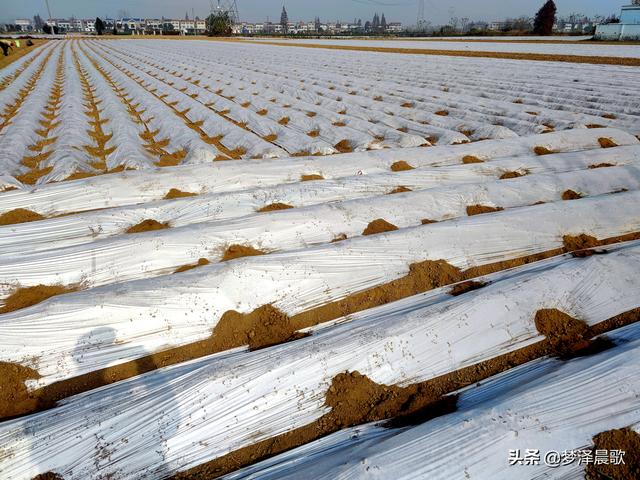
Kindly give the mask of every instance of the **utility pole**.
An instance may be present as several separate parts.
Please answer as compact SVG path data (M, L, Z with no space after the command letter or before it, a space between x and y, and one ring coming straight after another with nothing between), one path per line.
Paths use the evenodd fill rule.
M46 5L49 17L49 19L52 19L52 16L49 4L49 1L47 0L45 0Z

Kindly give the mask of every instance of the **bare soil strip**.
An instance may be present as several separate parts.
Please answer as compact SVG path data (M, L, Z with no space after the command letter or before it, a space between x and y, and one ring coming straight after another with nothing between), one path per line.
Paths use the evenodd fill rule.
M300 330L441 287L467 281L499 271L517 267L570 252L578 258L596 253L591 248L640 239L640 232L602 240L586 235L564 237L564 247L541 253L475 267L462 271L443 260L411 264L409 273L404 277L348 296L340 300L317 307L290 317L269 304L245 314L234 311L225 312L209 338L56 383L31 392L27 392L24 381L40 378L37 372L19 365L0 362L0 415L0 419L22 415L50 408L59 400L160 368L180 363L245 345L254 350L268 346L295 340L301 337ZM461 289L478 286L468 284L452 292L462 294ZM23 372L23 376L16 376L15 371Z
M315 48L337 50L361 51L366 52L411 54L418 55L453 56L483 58L538 61L595 64L629 66L640 66L640 58L596 56L527 53L505 52L470 51L417 49L413 48L375 47L340 45L328 45L297 43L258 42L247 41L243 43L291 47Z

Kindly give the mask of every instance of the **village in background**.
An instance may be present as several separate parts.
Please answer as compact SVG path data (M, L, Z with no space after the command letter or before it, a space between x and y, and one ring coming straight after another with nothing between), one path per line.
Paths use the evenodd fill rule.
M339 20L327 21L317 17L311 20L292 21L285 6L279 14L279 21L248 22L241 19L236 1L219 2L217 8L212 6L211 13L203 16L196 15L194 9L185 13L184 18L134 18L125 10L119 11L115 18L106 17L102 18L53 18L43 19L38 13L32 18L19 18L12 23L0 25L0 31L7 33L34 34L82 34L141 35L169 35L182 36L211 34L211 23L217 21L222 24L220 33L231 35L320 36L454 36L461 35L488 36L538 34L535 30L534 11L528 16L490 21L475 21L468 18L455 16L453 9L449 22L443 26L430 23L423 0L418 2L418 10L415 25L404 25L400 22L387 20L385 12L377 13L370 19L357 18L347 22ZM631 5L623 7L621 14L587 16L578 13L555 17L551 33L562 35L594 35L598 38L610 40L634 40L640 38L640 0L633 0Z

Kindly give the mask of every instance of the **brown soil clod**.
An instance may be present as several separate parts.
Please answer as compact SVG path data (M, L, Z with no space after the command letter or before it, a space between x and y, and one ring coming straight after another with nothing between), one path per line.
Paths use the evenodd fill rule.
M30 410L37 406L37 398L33 398L27 390L25 382L32 379L36 380L41 377L38 372L30 368L17 364L5 362L0 362L0 418L4 418L12 416L22 413L25 409Z
M60 295L77 291L79 287L75 286L66 287L61 285L44 285L40 284L32 287L18 287L5 301L5 305L0 309L0 313L7 313L32 306L42 302L54 296Z
M602 137L598 139L598 142L602 148L611 148L619 146L611 139L606 137Z
M553 353L561 358L565 359L583 355L595 353L611 346L610 341L600 338L592 341L594 334L588 324L569 315L557 309L543 309L536 312L535 321L536 328L540 334L545 336L549 347Z
M250 350L255 350L279 344L305 336L296 332L289 317L279 310L270 305L265 305L247 314L242 314L235 311L229 311L224 314L213 331L212 338L217 345L217 349L221 351L243 345L249 345Z
M606 168L615 166L614 164L603 162L605 163L593 164L588 167L590 169Z
M517 178L524 176L526 174L521 173L517 171L507 171L502 174L499 178L501 180Z
M238 245L239 244L234 244L227 247L220 261L227 261L235 259L245 257L265 255L265 252L254 248L250 246Z
M608 119L615 119L617 118L615 114L606 113L600 116L603 118Z
M422 219L421 221L421 225L425 225L437 223L439 222L436 220L426 219Z
M487 284L481 281L470 280L461 283L455 284L450 291L449 294L453 296L458 296L466 293L472 291L477 290L486 286Z
M318 130L314 130L307 132L307 135L312 138L316 138L320 136L320 131Z
M462 163L465 164L469 164L484 163L484 161L475 156L471 155L465 155L462 159Z
M390 166L391 171L396 172L412 170L415 168L409 164L405 161L401 160L394 163Z
M305 174L301 175L301 181L304 182L309 181L324 180L323 176L319 174Z
M9 225L13 224L26 223L46 219L42 215L27 209L19 208L4 213L0 215L0 225Z
M57 474L53 472L45 472L47 473L40 474L32 478L34 479L31 480L64 480L64 478L58 474Z
M581 234L576 236L568 235L563 236L564 251L568 253L570 252L575 257L581 258L593 255L598 252L592 249L602 245L602 242L592 236L584 234Z
M409 188L405 186L399 186L397 187L388 193L389 195L394 194L409 192L411 192L413 191Z
M484 205L477 204L475 205L471 205L466 207L466 211L468 216L472 216L477 215L502 211L505 209L501 207L495 207Z
M442 116L448 116L449 114L449 112L445 110L435 111L435 115Z
M363 232L362 235L370 235L399 230L398 227L390 223L383 219L376 219L368 224L368 225Z
M353 152L353 148L350 141L346 139L343 139L334 145L334 148L340 153L348 153Z
M264 206L257 210L257 212L263 213L264 212L270 212L274 211L290 209L294 208L293 206L286 204L278 202Z
M190 264L182 266L175 270L174 273L180 273L184 272L203 266L209 265L211 263L205 258L200 258L197 263L194 264Z
M614 450L624 451L623 462L619 466L612 463L604 464L589 463L585 469L585 480L628 480L640 478L640 434L629 428L622 429L616 429L603 432L593 437L593 441L594 445L593 450L594 455L597 450L604 450L610 452Z
M583 196L577 192L573 190L569 189L562 193L562 200L567 201L571 200L575 200L583 198Z
M175 188L173 188L169 190L169 191L163 198L163 199L168 200L180 198L191 197L196 196L199 194L190 192L185 192Z
M167 222L162 223L157 221L153 219L147 219L129 228L125 233L130 234L161 230L169 228L169 223Z
M539 156L552 154L555 153L551 150L545 147L541 146L536 146L534 149L534 153Z

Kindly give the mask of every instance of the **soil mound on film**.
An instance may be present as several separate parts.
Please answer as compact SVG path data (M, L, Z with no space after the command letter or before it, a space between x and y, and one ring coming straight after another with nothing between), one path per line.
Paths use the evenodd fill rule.
M193 264L190 264L182 266L175 270L174 273L180 273L188 271L202 266L208 265L211 263L205 258L200 258L197 263Z
M402 160L396 162L391 165L390 170L396 172L413 170L415 168L406 162L407 161Z
M502 211L505 209L501 207L495 207L484 205L477 204L475 205L471 205L466 207L466 211L468 216L472 216L477 215Z
M169 223L167 222L162 223L152 219L147 219L133 226L126 230L126 234L132 234L153 231L161 230L169 228Z
M283 210L295 208L293 206L286 204L277 202L277 203L270 204L263 207L257 210L259 213Z
M573 191L575 190L567 189L569 190L564 191L562 195L562 200L568 201L569 200L575 200L583 198L583 196L577 192Z
M0 313L7 313L32 306L42 302L54 296L77 291L78 287L67 287L60 285L41 285L29 287L21 287L16 289L10 296L6 298L4 306L0 308Z
M362 234L366 236L398 230L398 227L390 223L383 219L376 219L368 224L368 225L365 229Z
M0 215L0 225L9 225L13 224L26 223L45 219L45 217L37 213L27 209L19 208L4 213Z
M250 246L239 245L237 244L233 244L228 247L225 251L221 260L222 261L226 261L244 257L264 255L266 253Z
M606 450L610 452L613 450L620 450L625 452L623 458L624 464L619 465L607 464L601 464L589 463L585 470L585 480L602 480L606 479L615 480L627 480L640 478L640 434L629 428L622 429L616 429L603 432L593 437L594 446L593 450L595 456L595 450Z
M198 194L197 193L185 192L175 188L173 188L169 190L169 191L164 197L164 199L168 200L173 199L189 197L197 196Z
M475 156L471 155L465 155L462 159L463 164L471 164L484 163L484 161Z

